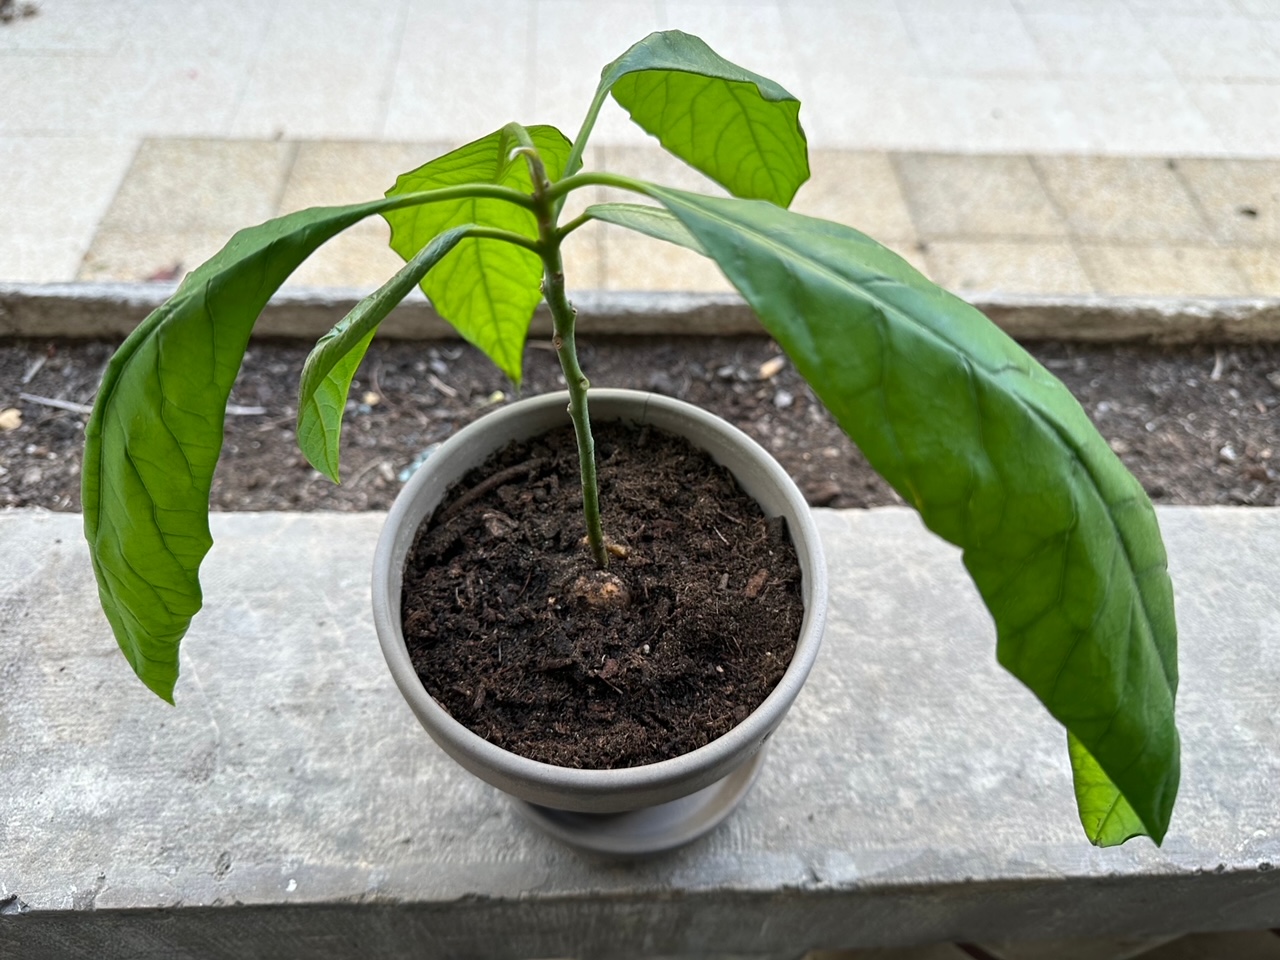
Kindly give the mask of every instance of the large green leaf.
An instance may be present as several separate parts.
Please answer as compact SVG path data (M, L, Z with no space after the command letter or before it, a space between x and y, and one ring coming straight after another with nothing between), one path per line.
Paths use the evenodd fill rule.
M238 232L216 256L188 275L173 297L140 323L117 352L105 372L86 431L82 492L85 530L104 611L128 661L145 685L171 703L178 672L178 646L202 600L197 570L212 543L208 523L209 489L221 449L226 404L256 318L279 285L320 244L354 223L400 201L380 200L358 205L305 210Z
M1175 620L1165 552L1151 504L1136 480L1116 458L1067 389L974 308L930 283L901 259L854 229L801 216L761 202L711 198L651 186L648 191L675 215L714 258L869 461L942 537L962 547L966 565L996 623L999 661L1032 690L1084 749L1073 751L1082 821L1095 824L1094 842L1115 842L1135 821L1159 843L1167 828L1179 779L1179 740L1173 716L1177 680ZM1117 788L1135 815L1129 823L1107 825L1116 797ZM1080 768L1085 756L1097 760L1091 769Z
M463 237L467 227L457 227L437 236L378 290L363 299L337 324L319 340L305 362L300 380L297 436L300 447L310 463L336 483L339 479L339 440L346 398L353 378L378 327L390 312Z
M532 315L541 298L541 260L532 251L497 239L467 238L420 284L439 314L519 384L524 343ZM506 127L400 176L387 197L442 187L475 183L492 184L530 192L533 186L525 158L510 153L518 144ZM408 208L384 214L392 229L391 247L408 262L435 236L455 226L467 224L501 228L536 240L537 226L533 212L499 199L469 198L451 202ZM527 129L545 165L550 180L561 176L570 146L564 135L551 126L534 126Z
M603 69L599 91L609 91L638 124L675 155L719 183L735 196L768 200L786 207L809 174L806 138L798 119L799 101L778 84L723 59L698 37L675 30L651 34Z

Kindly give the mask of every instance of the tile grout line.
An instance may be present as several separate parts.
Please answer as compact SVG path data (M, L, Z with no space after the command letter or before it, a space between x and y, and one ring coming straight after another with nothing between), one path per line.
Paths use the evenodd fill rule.
M917 218L912 194L898 165L898 157L914 153L914 151L882 151L887 161L900 195L915 237L915 248L931 272L932 266L929 255L929 246L930 240L925 237Z
M1096 296L1103 286L1083 255L1078 242L1079 238L1072 226L1070 219L1061 203L1050 189L1038 162L1038 156L1028 153L1025 157L1041 189L1049 203L1064 225L1067 244L1091 287L1087 294Z
M387 126L389 120L390 106L401 61L404 54L404 47L409 11L408 0L400 0L400 6L395 23L396 36L394 54L388 58L388 69L379 93L379 115L377 125L378 140L385 143L388 135Z
M282 215L282 205L295 170L297 159L300 153L301 141L292 139L286 142L287 146L286 160L280 181L272 203L273 217Z
M86 269L86 261L90 252L94 249L104 220L112 208L124 184L128 180L143 145L150 137L136 137L132 154L119 179L112 190L102 211L98 217L90 234L88 242L80 253L73 276L69 278L70 282L78 282L81 274Z
M1206 235L1209 239L1211 248L1221 250L1229 255L1229 263L1251 296L1258 294L1250 275L1242 266L1237 252L1241 244L1225 243L1218 237L1213 223L1205 210L1200 198L1185 175L1180 161L1176 158L1167 158L1165 164L1171 170L1177 183L1185 190L1196 213L1204 225Z

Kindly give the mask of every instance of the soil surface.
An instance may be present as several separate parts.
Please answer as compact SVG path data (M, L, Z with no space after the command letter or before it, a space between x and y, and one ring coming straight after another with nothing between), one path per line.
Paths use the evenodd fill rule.
M507 379L475 350L455 344L375 342L355 382L344 432L342 486L333 486L306 463L293 440L297 382L309 343L254 341L231 401L239 407L228 417L223 457L213 485L215 510L366 510L387 508L416 456L514 393ZM1172 348L1054 343L1029 344L1030 351L1064 381L1156 503L1280 505L1280 345ZM583 367L596 385L653 389L701 405L738 425L778 457L815 506L862 507L902 502L868 467L771 341L762 337L731 338L584 338L579 345ZM75 341L0 340L0 508L30 506L79 511L79 475L85 414L74 409L90 403L115 343ZM526 354L526 394L559 388L559 369L549 343L532 342ZM71 410L48 405L49 400L73 406Z
M606 572L597 569L585 544L575 439L571 427L511 446L465 478L419 533L406 565L402 617L410 657L426 689L454 718L497 746L539 761L573 768L612 769L661 761L698 749L742 722L777 685L794 651L803 615L798 561L782 519L768 520L726 471L682 439L645 427L602 422L595 427L601 509L614 520L606 529L612 556Z

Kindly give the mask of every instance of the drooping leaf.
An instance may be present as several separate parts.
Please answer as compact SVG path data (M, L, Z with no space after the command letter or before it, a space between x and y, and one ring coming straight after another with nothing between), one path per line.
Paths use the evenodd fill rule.
M334 482L339 482L339 441L345 403L352 379L378 327L391 311L460 240L466 232L466 226L448 230L435 238L379 289L363 299L337 324L319 340L305 362L300 380L297 436L300 447L310 463Z
M608 203L589 206L584 212L588 216L684 247L706 256L706 251L694 236L671 213L660 207L629 203Z
M84 523L102 606L122 651L142 682L170 703L178 673L178 646L202 600L197 570L212 543L208 523L209 489L222 444L226 402L242 361L252 326L271 295L297 266L323 242L359 220L388 208L396 201L380 200L358 205L303 210L236 233L218 254L190 274L172 297L143 321L117 351L104 374L87 428L82 484Z
M928 528L963 548L964 561L996 623L998 660L1034 692L1084 749L1075 753L1082 819L1095 819L1108 782L1118 788L1143 830L1159 843L1167 828L1179 779L1179 739L1173 716L1178 673L1172 590L1154 510L1139 484L1117 459L1065 387L975 309L929 282L900 258L854 229L794 214L767 203L706 197L650 186L649 193L669 209L710 253L872 465L919 511ZM1130 825L1099 830L1097 842L1114 842ZM1097 760L1091 769L1078 765L1084 756Z
M1099 766L1081 742L1068 731L1068 748L1073 771L1073 784L1082 826L1090 841L1099 846L1112 846L1121 844L1135 837L1145 835L1143 824L1128 802Z
M541 296L541 262L534 252L499 240L467 237L420 284L438 313L518 384L521 379L522 352L530 321ZM528 193L533 186L524 157L510 155L518 143L505 128L399 176L387 197L442 187L478 183L506 186ZM537 227L533 212L499 199L472 198L388 212L385 216L392 228L391 247L408 262L435 236L455 226L467 224L501 228L536 240ZM570 146L564 135L551 126L534 126L527 129L553 181L562 174Z
M800 185L809 177L807 141L798 119L799 101L778 84L723 59L699 38L676 30L649 34L603 70L599 90L608 90L638 125L655 137L670 152L721 184L734 196L768 200L784 207L789 205Z

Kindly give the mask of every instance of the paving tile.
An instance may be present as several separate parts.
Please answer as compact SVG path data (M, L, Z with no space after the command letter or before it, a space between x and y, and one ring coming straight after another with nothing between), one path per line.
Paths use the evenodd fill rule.
M378 217L371 217L356 228L348 230L329 241L307 259L289 278L285 285L299 287L344 287L371 291L385 282L404 266L404 262L388 245L390 231L385 221Z
M812 137L812 143L835 148L909 150L953 150L961 140L961 126L940 104L937 82L914 76L894 76L891 82L850 79L837 64L825 61L809 63L809 101L801 110L802 121Z
M179 279L217 253L235 232L229 229L151 230L140 233L124 229L104 228L96 233L75 277L78 281L104 281L141 282L156 278Z
M583 290L598 290L606 288L605 238L609 232L623 236L627 231L598 222L589 223L578 229L563 242L562 253L567 287L571 294Z
M1063 94L1060 81L1046 78L981 77L977 78L943 78L936 81L932 92L938 109L950 118L954 138L949 149L965 152L1003 151L1023 153L1081 151L1090 147L1085 125L1077 116Z
M821 76L831 77L828 82L842 90L852 81L882 80L886 75L897 76L923 73L924 67L904 22L896 8L868 10L839 3L790 5L783 11L791 50L795 52L795 62L809 80L809 95L814 92L815 81ZM844 82L835 83L834 77L840 77Z
M137 9L125 3L102 3L91 0L63 0L59 3L39 5L37 15L15 19L0 29L0 56L12 51L67 54L86 53L109 53L126 37L138 13Z
M305 141L296 145L296 153L280 198L277 213L284 213L313 206L356 203L382 197L396 181L397 177L453 149L454 145L439 143L391 143L348 141Z
M0 203L0 282L65 282L74 279L82 258L88 249L98 223L125 174L137 145L132 140L89 137L0 137L0 170L4 171L3 199Z
M1060 76L1112 77L1117 76L1173 79L1173 72L1169 64L1153 45L1144 27L1122 7L1114 7L1107 15L1089 16L1059 13L1025 13L1023 20L1051 69Z
M1132 960L1139 957L1145 957L1149 951L1174 939L1174 937L1153 938L1086 938L1039 942L1031 941L984 943L980 946L996 960Z
M1232 932L1188 935L1143 955L1143 960L1229 960L1280 960L1280 937L1269 931Z
M936 76L1041 75L1048 73L1048 67L1038 48L1015 12L937 13L914 13L908 8L902 12L920 57L927 71Z
M274 216L296 147L287 142L171 139L143 141L103 221L102 228L116 233L179 232L207 230L231 232Z
M1207 242L1210 231L1176 172L1166 161L1149 158L1108 157L1035 157L1032 161L1048 192L1065 216L1074 237L1123 241L1182 241Z
M1209 221L1216 239L1229 244L1280 244L1280 160L1184 159L1177 161L1178 168L1200 208Z
M594 94L602 68L651 31L667 28L669 22L657 0L536 0L536 14L532 109L537 121L554 124L573 139ZM593 142L597 144L641 144L650 140L612 100L602 110L596 125ZM709 41L714 48L715 38L710 36Z
M895 154L892 159L903 186L904 194L919 236L926 241L950 238L1066 238L1066 226L1054 209L1026 157L945 155L941 154Z
M1248 280L1252 293L1259 296L1280 297L1280 245L1270 247L1240 248L1236 250L1236 259Z
M1235 297L1248 296L1251 291L1232 251L1209 247L1197 247L1164 243L1157 246L1129 246L1102 244L1079 244L1077 249L1080 259L1101 295Z
M1012 0L898 0L898 6L907 16L936 15L993 16L1007 16L1016 12L1016 7Z
M1117 0L1014 0L1016 7L1024 14L1044 13L1049 14L1072 14L1091 17L1116 15L1118 11L1129 12L1122 2L1117 4Z
M1270 45L1260 31L1257 24L1237 14L1233 16L1163 17L1149 20L1146 25L1154 43L1180 76L1196 79L1260 80L1280 78L1280 51Z
M1234 17L1239 13L1232 5L1231 0L1125 0L1131 11L1140 17L1147 19L1159 19L1169 15L1218 16Z
M1063 94L1083 127L1091 152L1116 155L1153 155L1214 154L1223 152L1221 137L1177 79L1149 80L1127 77L1082 77L1060 81ZM1160 110L1152 109L1152 104L1161 104Z
M551 121L534 113L531 56L534 5L520 0L494 0L485 4L414 4L409 9L393 77L383 132L388 139L463 142L474 140L513 120L528 124Z
M1280 20L1280 6L1272 0L1234 0L1235 6L1244 14L1260 20Z
M714 262L692 251L617 228L603 232L601 247L604 280L603 289L625 291L731 292L733 288Z
M801 188L791 206L793 211L830 220L854 227L882 242L893 240L913 245L917 237L895 173L887 155L877 152L815 150L810 153L811 178Z
M1225 150L1230 154L1248 156L1280 156L1280 87L1270 83L1186 83L1191 97L1218 132Z
M1051 295L1088 294L1093 292L1093 286L1071 246L1066 243L932 241L927 246L925 257L930 268L928 272L935 282L950 289L988 293L1014 293Z
M280 0L272 5L272 19L256 55L253 68L239 102L230 128L233 136L368 137L381 134L400 35L402 3L387 3L382 0Z

